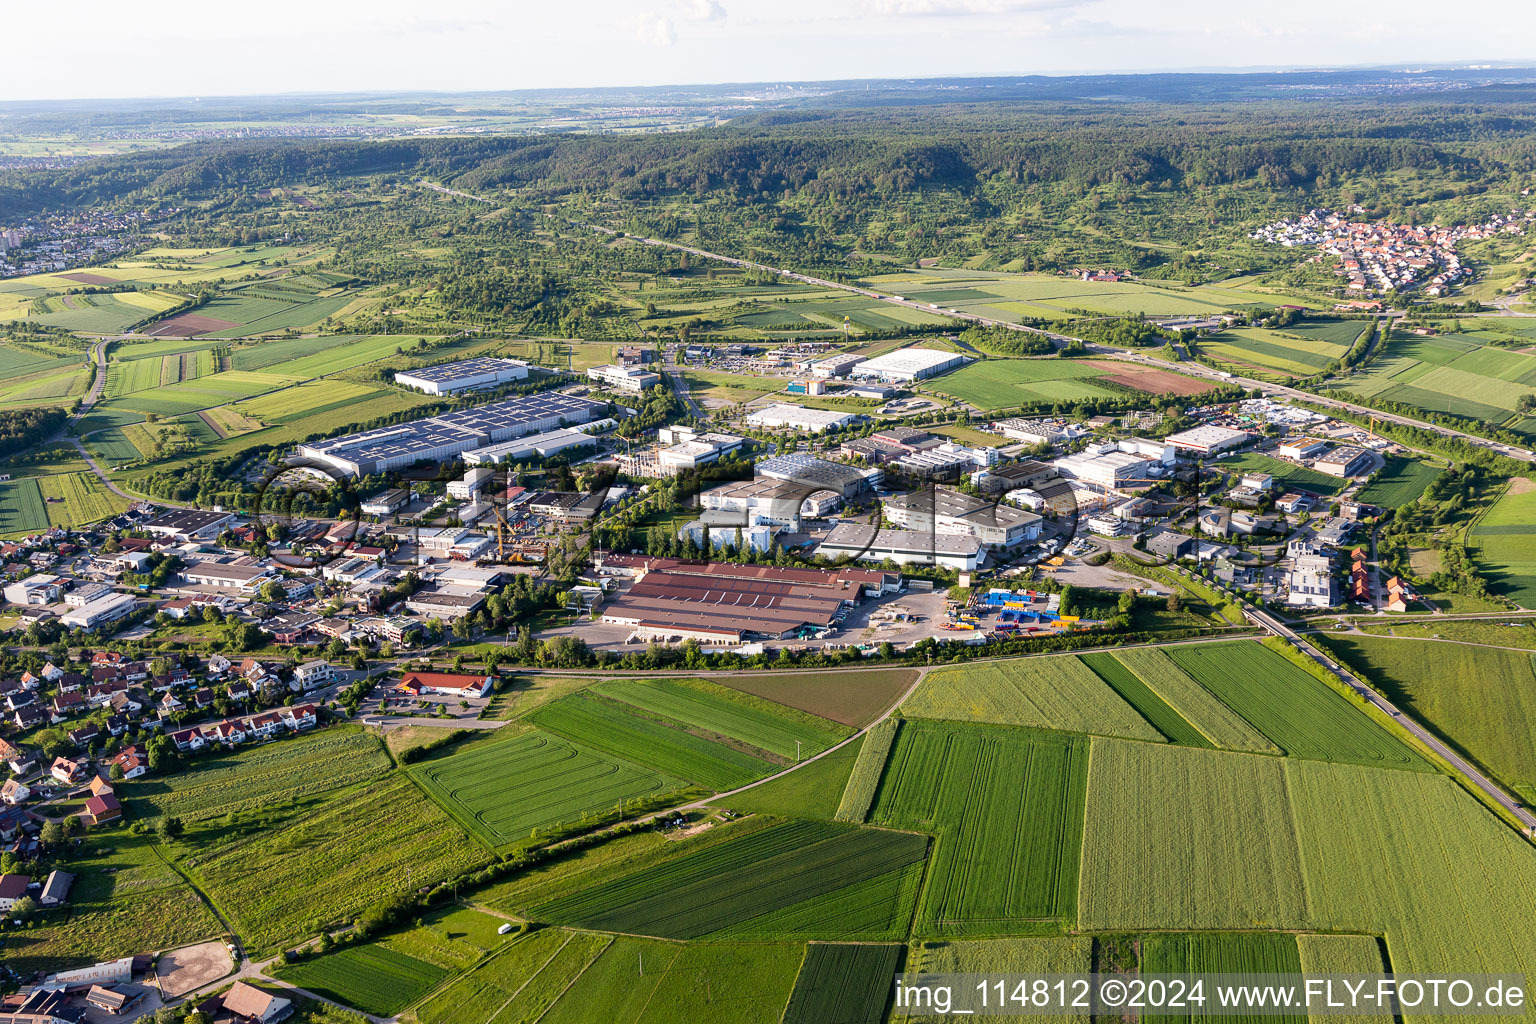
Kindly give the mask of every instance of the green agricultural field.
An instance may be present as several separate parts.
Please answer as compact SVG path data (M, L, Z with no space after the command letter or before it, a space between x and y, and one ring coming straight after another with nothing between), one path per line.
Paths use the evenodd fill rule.
M399 351L407 349L421 339L408 336L375 336L358 338L341 345L326 347L322 352L311 349L309 353L266 365L265 372L303 379L335 373L394 355Z
M809 756L836 744L852 732L850 728L702 680L609 681L594 686L591 691L638 708L645 713L704 735L720 735L791 761L798 757Z
M903 948L898 945L813 943L808 945L805 958L783 1017L784 1024L882 1024L892 988L892 979L901 963Z
M1243 716L1290 756L1432 772L1431 765L1317 678L1254 641L1241 640L1214 644L1182 645L1165 649L1175 664Z
M1235 457L1227 457L1209 464L1214 469L1218 469L1238 477L1250 473L1263 473L1271 475L1283 487L1289 489L1300 489L1323 495L1331 496L1339 494L1347 484L1346 480L1254 452L1247 452Z
M1366 371L1351 375L1338 385L1341 390L1425 409L1480 419L1491 424L1500 424L1513 417L1519 400L1536 386L1536 355L1510 349L1491 347L1475 336L1449 334L1433 337L1422 337L1396 332Z
M763 782L733 796L721 800L719 804L743 813L824 819L847 820L837 817L840 801L863 748L865 737L857 737L841 747L791 772Z
M497 930L507 923L507 919L484 911L449 903L420 917L414 926L391 934L377 943L396 952L453 972L472 966L487 954L505 946L514 937L500 934Z
M1420 460L1390 454L1385 460L1385 465L1358 495L1358 500L1387 508L1398 508L1411 503L1420 497L1445 471L1442 467L1434 466Z
M1253 974L1294 975L1302 973L1297 936L1285 933L1187 933L1152 935L1141 939L1139 969L1144 974ZM1223 1018L1251 1024L1262 1024L1266 1021L1284 1021L1290 1024L1306 1024L1309 1015L1302 1013L1286 1015L1236 1014ZM1144 1017L1151 1021L1189 1020L1202 1014L1176 1013L1148 1014Z
M1078 927L1109 930L1298 928L1307 925L1307 903L1282 758L1095 738L1090 759Z
M45 531L49 525L47 508L36 478L24 477L0 482L0 535L12 536Z
M82 363L86 357L85 353L72 353L44 346L13 342L0 344L0 378L9 379L33 376L47 371L60 369L68 365Z
M576 979L539 1020L539 1024L584 1024L596 1020L609 1024L630 1024L638 1019L668 977L669 969L684 948L679 944L617 936Z
M1281 751L1251 724L1224 704L1172 662L1165 651L1157 648L1132 648L1113 652L1112 657L1141 680L1153 693L1176 711L1217 748L1233 750L1277 754ZM1100 655L1084 655L1084 659Z
M1036 403L1075 402L1083 399L1115 397L1117 392L1093 383L1094 378L1105 376L1102 370L1073 360L1043 357L1035 359L993 359L975 362L925 384L933 389L982 410L1008 408Z
M297 383L294 378L260 372L232 370L135 393L111 401L111 406L141 413L154 413L164 416L174 416L261 395Z
M865 736L863 744L841 796L834 815L837 820L853 823L861 823L865 821L876 797L884 770L900 724L900 719L889 718L872 727Z
M437 991L416 1009L415 1014L421 1024L486 1024L545 969L552 966L563 951L574 943L576 952L590 952L595 956L606 940L598 936L582 935L558 929L543 929L525 935L510 943L501 951Z
M1353 343L1336 344L1317 336L1303 337L1296 332L1273 330L1255 327L1231 327L1203 338L1198 343L1199 352L1220 361L1232 363L1240 373L1250 368L1266 371L1271 375L1309 377L1325 369L1344 355Z
M366 787L347 791L296 811L291 816L220 845L199 847L182 858L183 866L238 931L251 951L266 951L315 933L317 925L354 916L378 901L410 892L483 865L490 856L400 773Z
M1536 670L1530 650L1508 650L1437 641L1351 635L1324 636L1326 647L1373 684L1381 687L1402 710L1424 724L1530 802L1536 802L1536 748L1530 741L1536 733Z
M716 791L730 790L774 771L774 763L626 710L624 705L580 692L538 709L528 719L543 729L677 778L684 779Z
M374 1015L392 1016L419 999L446 978L449 971L381 946L366 945L349 947L291 965L277 967L273 975L291 984Z
M827 938L887 938L905 932L911 903L901 898L915 892L906 869L922 862L928 839L914 834L793 820L560 898L534 908L536 918L608 931L690 940L716 933L767 932L754 924L760 919L795 909L803 912L806 931ZM863 883L888 879L886 907L878 928L870 935L870 897Z
M715 1021L733 1024L780 1024L792 988L804 957L804 947L797 944L741 944L691 943L680 948L637 1017L631 1018L636 1024L673 1024L684 1021Z
M1192 746L1211 748L1214 744L1167 703L1133 672L1107 651L1077 656L1080 660L1089 667L1171 742Z
M129 502L107 490L96 475L89 471L41 476L36 478L44 502L50 524L71 528L100 521L115 515L128 507Z
M1087 741L1080 737L913 720L902 724L870 819L876 823L935 832L938 836L919 913L929 932L952 935L1052 931L1071 921L1075 910L1088 758Z
M1159 741L1163 736L1086 666L1071 655L1015 659L933 671L902 706L902 712L909 716L1037 727Z
M1474 523L1469 538L1469 547L1473 549L1481 569L1494 591L1525 608L1536 608L1536 486L1528 478L1516 477L1495 504Z
M1316 929L1383 935L1392 970L1399 974L1428 973L1454 963L1456 970L1471 972L1536 972L1536 952L1528 915L1521 912L1536 895L1536 857L1529 845L1446 776L1373 770L1353 766L1291 761L1286 763L1290 798L1294 806L1308 900Z
M309 356L318 356L336 348L348 346L360 338L356 335L322 335L314 337L259 341L241 343L234 350L231 358L232 368L243 370L261 370L276 364Z
M220 936L224 930L190 886L181 885L130 898L93 903L74 900L71 909L46 913L28 930L7 933L3 950L5 965L19 972L53 971L99 963L104 959L135 955L149 949L166 949Z
M391 761L377 738L356 726L344 725L229 752L206 753L190 759L177 773L153 775L121 783L123 798L132 800L137 817L149 819L172 814L191 826L234 813L279 810L282 803L381 778L390 771Z
M412 767L411 774L433 798L468 831L492 847L535 838L540 830L587 820L589 816L614 812L619 805L642 798L654 798L685 787L683 781L602 754L566 739L535 731L507 740L480 745Z

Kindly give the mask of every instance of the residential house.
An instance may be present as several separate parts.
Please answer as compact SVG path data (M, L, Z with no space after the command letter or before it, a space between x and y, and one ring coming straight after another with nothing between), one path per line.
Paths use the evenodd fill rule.
M113 792L104 792L87 799L84 810L80 814L81 820L88 826L109 824L121 819L122 815L121 807Z
M158 703L158 710L162 717L173 715L185 709L185 704L172 693L167 692Z
M48 713L44 710L45 706L39 703L32 703L16 710L12 716L19 730L25 731L40 725L48 719Z
M111 736L116 737L122 735L129 727L131 723L129 719L125 714L111 714L106 721L107 730Z
M13 778L7 780L0 788L0 803L12 806L20 805L30 797L31 791L29 787L24 784L18 779Z
M126 748L112 759L112 763L121 768L125 779L132 779L140 777L148 772L147 753L136 744Z
M50 769L50 774L59 781L67 785L75 784L85 777L85 766L79 762L60 756L54 760Z
M451 673L410 672L405 674L396 688L412 695L431 694L460 697L484 697L489 693L494 679L488 675L483 676Z
M274 1024L285 1019L292 1012L291 1000L279 997L241 981L237 981L223 996L213 996L196 1005L197 1012L214 1024Z
M56 906L61 904L66 900L74 878L72 874L58 870L53 870L47 877L38 901L43 906Z
M16 902L26 895L32 879L27 875L12 874L0 875L0 910L9 910L13 908Z
M267 676L267 670L260 662L253 658L247 656L239 663L237 671L240 676L249 682L258 682Z
M96 724L88 722L80 727L69 731L68 736L72 744L79 749L83 749L89 746L100 734L101 730Z
M295 691L306 692L323 686L336 678L336 671L327 661L317 660L300 665L294 671L293 682Z

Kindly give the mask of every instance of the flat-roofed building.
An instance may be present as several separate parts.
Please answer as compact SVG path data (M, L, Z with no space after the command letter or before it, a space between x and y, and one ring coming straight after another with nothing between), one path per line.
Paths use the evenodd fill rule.
M360 504L359 508L362 513L368 515L381 516L390 515L409 504L410 498L410 491L405 488L394 488L375 495Z
M1242 446L1254 436L1247 431L1208 424L1204 425L1171 435L1166 440L1186 454L1203 455L1214 454Z
M606 413L607 404L580 397L550 392L508 398L445 414L299 446L298 454L354 476L406 468L419 462L448 459L499 442L591 421Z
M1312 465L1313 470L1337 477L1352 477L1366 472L1372 464L1372 456L1368 451L1357 447L1337 447L1316 458Z
M728 513L739 517L742 523L757 521L783 526L793 531L800 530L804 504L814 493L827 493L812 484L763 477L752 480L727 483L700 493L699 498L701 507L706 510Z
M431 618L451 620L472 614L485 604L486 594L479 592L467 592L459 588L436 588L418 590L405 600L406 609L414 613Z
M478 357L450 363L397 372L394 379L396 383L434 395L445 395L492 387L505 383L526 379L530 372L529 364L513 359L493 357Z
M977 569L984 558L984 546L974 537L907 530L878 529L868 524L844 523L834 528L817 549L817 554L832 558L851 558L862 561L879 562L891 561L899 565L915 564L948 567L967 571Z
M890 382L908 381L931 378L958 368L971 361L968 357L956 353L939 350L912 347L900 349L861 362L852 367L852 376L873 377Z
M801 451L764 460L753 467L758 477L794 482L816 489L833 490L845 498L850 498L867 491L883 479L883 472L876 469L861 469L817 458Z
M1278 447L1278 454L1283 457L1299 461L1305 459L1312 458L1323 453L1329 446L1328 442L1312 437L1298 437L1282 441Z
M847 353L827 357L816 361L812 363L810 369L813 376L824 379L844 377L848 376L854 367L865 361L865 357L857 354Z
M4 597L7 602L20 605L46 605L56 603L61 597L63 590L63 582L59 576L51 574L35 574L15 583L7 584L4 589Z
M1056 444L1080 435L1082 431L1061 420L1037 418L1007 418L994 423L994 428L1008 438L1033 445Z
M187 584L204 586L246 593L254 593L266 582L275 578L271 568L250 564L237 564L202 561L186 565L180 572Z
M986 547L1009 549L1039 538L1043 520L1040 515L943 487L935 487L887 499L883 504L884 517L895 527L924 534L972 537Z
M588 432L575 429L559 429L477 449L465 453L462 458L466 464L477 466L489 465L535 457L548 458L570 450L596 446L599 442Z
M859 599L860 590L850 592L769 577L680 573L663 570L646 570L626 592L603 608L604 622L632 626L640 633L657 636L711 634L735 643L751 635L777 639L807 630L831 629L843 607Z
M448 482L446 490L449 497L454 499L466 501L471 499L490 483L494 475L494 470L487 467L475 467L468 470L461 479Z
M1152 483L1153 469L1162 465L1159 459L1115 450L1099 453L1086 451L1056 459L1053 465L1060 476L1089 483L1110 490L1132 487L1146 487Z
M177 509L165 513L142 524L142 528L157 535L187 540L214 536L235 517L229 513L192 509Z
M659 375L636 366L610 364L591 367L587 370L588 379L604 387L616 390L639 393L659 384L661 379Z
M134 611L137 603L133 595L113 593L98 599L82 607L72 610L61 617L60 621L65 627L90 630L126 617Z
M820 409L812 409L783 403L779 403L748 413L747 422L750 426L765 429L790 429L812 433L820 433L845 426L855 421L857 414Z

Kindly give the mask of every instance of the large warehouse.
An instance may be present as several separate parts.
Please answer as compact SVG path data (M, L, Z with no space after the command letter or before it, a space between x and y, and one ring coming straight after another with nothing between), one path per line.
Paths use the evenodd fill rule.
M451 458L494 443L593 420L606 414L607 404L554 392L514 397L442 415L299 446L297 453L353 475L401 470L421 461Z
M529 364L514 359L487 357L479 357L471 359L395 373L396 383L434 395L455 394L471 390L493 387L503 383L526 379L529 374Z
M969 571L977 569L984 557L984 546L972 537L905 530L878 529L871 524L843 523L834 528L817 549L817 554L833 559L846 557L873 562L893 561L897 564L935 565Z
M971 538L990 548L1011 548L1039 538L1043 521L1041 516L948 488L935 487L886 499L883 505L884 518L894 526L932 537L948 535Z
M1253 435L1243 430L1206 424L1169 436L1166 441L1185 453L1200 455L1213 454L1240 446L1250 440Z
M853 467L817 458L801 451L759 461L754 468L756 476L775 480L788 481L808 486L815 490L831 490L845 498L851 498L868 490L883 480L883 471L878 469L859 470Z
M852 367L852 374L857 377L875 377L886 382L900 382L931 378L958 368L970 361L968 357L947 351L917 348L903 348L862 362Z
M788 404L779 403L754 411L747 416L747 422L750 426L768 429L788 428L809 433L818 433L847 425L856 419L856 414L820 409L811 409Z
M624 567L636 572L636 582L619 597L604 606L602 621L634 627L640 637L679 637L734 644L755 637L776 639L834 627L839 612L859 602L867 592L880 592L900 578L870 570L826 570L688 562L611 556L603 560L605 567Z

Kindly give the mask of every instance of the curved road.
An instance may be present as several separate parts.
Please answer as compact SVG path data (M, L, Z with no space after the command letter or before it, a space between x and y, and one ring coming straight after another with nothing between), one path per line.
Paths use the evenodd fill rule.
M1363 682L1351 672L1319 650L1294 630L1266 612L1253 609L1248 612L1254 619L1271 632L1291 642L1310 658L1341 679L1367 701L1385 713L1436 754L1458 774L1517 819L1529 834L1536 835L1536 816L1452 750L1412 717L1404 714L1378 692Z

